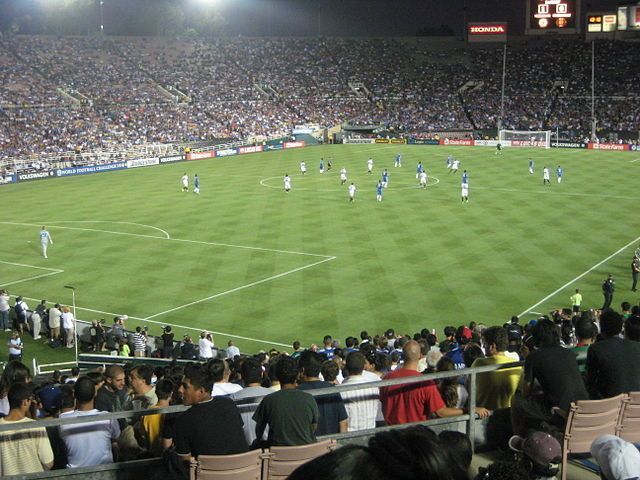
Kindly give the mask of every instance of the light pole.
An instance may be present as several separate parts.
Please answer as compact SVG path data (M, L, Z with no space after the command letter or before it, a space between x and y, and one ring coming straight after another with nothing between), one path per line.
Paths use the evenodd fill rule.
M103 0L99 0L100 14L100 35L103 36L104 36L104 15L103 10L104 2Z
M74 339L75 357L76 367L78 364L78 342L79 336L77 328L76 304L75 294L77 289L73 286L65 285L64 288L71 289L72 293L72 302L74 322L74 332L75 337Z

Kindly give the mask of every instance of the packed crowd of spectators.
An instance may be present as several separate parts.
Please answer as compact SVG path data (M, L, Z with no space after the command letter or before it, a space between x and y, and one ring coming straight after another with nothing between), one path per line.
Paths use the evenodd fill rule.
M162 456L175 469L186 469L190 459L203 454L232 454L269 446L303 445L315 442L321 436L462 415L470 412L467 368L504 364L504 369L477 374L475 416L483 420L481 437L488 446L527 451L526 442L543 445L546 452L556 455L535 457L539 464L519 479L556 475L565 420L571 401L605 398L640 390L640 370L626 367L640 362L640 306L622 302L619 312L610 308L580 311L580 298L572 296L573 308L560 309L522 325L516 316L502 325L487 327L478 323L445 327L440 334L426 327L413 334L398 334L392 329L372 336L365 330L340 342L330 335L304 349L296 340L289 352L272 351L245 355L230 341L225 347L217 346L209 332L202 332L196 344L187 335L177 342L171 327L164 327L155 342L150 342L145 327L126 333L126 316L115 317L111 326L94 320L89 331L92 350L119 352L120 365L84 372L74 367L69 375L54 374L52 379L39 379L35 386L29 369L21 363L21 352L14 350L0 380L0 425L44 419L97 415L94 422L43 429L35 424L28 438L15 431L0 432L0 474L7 475L60 468L98 465L123 460ZM443 442L457 445L450 454L465 452L458 475L445 478L469 478L470 444L462 422L454 422L439 436L424 427L374 435L368 449L390 440L385 435L398 436L394 441L403 444L406 435L425 444L408 457L417 462L415 455L438 455L431 449ZM43 301L35 310L50 330L39 333L72 346L76 334L65 319L69 309L58 305L48 309ZM100 419L99 413L167 407L175 404L192 407L182 413L166 413L116 420ZM21 299L15 299L15 332L9 341L10 352L17 347L14 340L34 326ZM355 456L364 461L374 450L347 447L323 459L344 470L343 456ZM147 356L187 360L154 367L141 363L132 364L127 358ZM364 389L312 396L307 392L328 387L367 383ZM460 375L436 380L418 380L426 373L454 371ZM597 439L592 450L598 460L605 443L620 439ZM377 387L379 381L399 379L416 383ZM7 311L8 291L0 292L0 313ZM308 465L291 478L314 478ZM33 455L15 454L31 447ZM4 328L11 330L3 315Z
M166 38L122 38L15 36L0 40L0 149L2 157L160 142L183 142L222 138L245 139L252 136L288 135L294 125L309 123L329 127L344 123L381 124L392 131L417 134L448 129L496 128L501 109L502 46L474 47L460 43L444 48L421 40L382 39L244 38L197 40ZM551 40L508 45L503 128L522 130L556 129L589 133L591 117L591 46L581 40ZM637 49L624 42L597 41L595 89L598 127L605 130L636 131L640 128L637 97L640 93ZM457 93L467 81L484 82L480 90ZM554 81L561 81L567 88L552 90ZM185 96L172 95L176 88Z

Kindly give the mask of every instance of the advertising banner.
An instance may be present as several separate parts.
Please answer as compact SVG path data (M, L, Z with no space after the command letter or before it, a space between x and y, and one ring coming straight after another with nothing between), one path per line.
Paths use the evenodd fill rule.
M511 140L511 146L514 147L545 147L547 146L546 142L542 141L530 140Z
M213 158L216 156L216 152L212 150L210 151L194 152L190 152L186 154L186 160L195 160Z
M573 148L578 149L587 148L586 144L582 142L552 142L550 147L557 148Z
M406 139L402 138L394 138L390 140L391 145L392 144L406 144Z
M46 170L42 171L26 173L17 172L17 181L21 182L24 181L39 180L39 179L55 177L57 173L53 170Z
M300 148L305 146L305 142L303 141L299 141L295 142L286 142L284 143L284 147L285 149L294 148Z
M407 142L408 144L421 145L439 145L441 141L434 139L421 139L409 138Z
M344 139L343 142L345 144L369 144L374 143L374 139L361 139L356 138L352 139Z
M184 155L172 155L174 156L170 156L160 157L159 160L160 164L177 162L184 161L185 159Z
M237 155L238 153L238 149L234 148L228 148L230 149L226 149L218 150L216 152L216 156L219 157L223 157Z
M473 22L475 23L468 23L467 36L469 42L506 42L507 40L508 27L507 22L485 22L481 23Z
M118 162L117 163L94 165L85 166L81 167L76 167L61 169L56 170L56 175L59 177L74 175L89 174L102 172L115 170L119 170L127 168L127 162Z
M630 150L629 145L627 144L622 144L600 143L589 143L588 146L589 149L601 150L620 151L626 151Z
M499 142L496 140L474 140L474 144L475 146L488 147L496 147Z
M375 141L376 144L380 143L385 144L391 143L390 142L390 140L385 138L376 138Z
M445 138L440 140L440 145L459 146L473 146L474 142L473 140L469 139L453 139Z
M631 151L635 151L640 152L640 145L630 145L630 149Z
M276 150L283 149L283 144L269 144L265 147L267 151L272 150Z
M16 181L16 175L12 173L8 174L3 175L5 176L0 176L0 184L4 184L17 182Z
M257 145L259 146L252 146L240 147L238 150L239 154L244 154L251 153L262 152L264 149L262 145Z
M148 166L159 165L160 162L158 157L153 157L149 158L137 159L127 161L127 168L133 168L144 167Z

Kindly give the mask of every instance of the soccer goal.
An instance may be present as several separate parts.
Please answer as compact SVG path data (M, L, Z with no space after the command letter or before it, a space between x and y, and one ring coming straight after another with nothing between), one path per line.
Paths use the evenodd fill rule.
M501 144L509 144L515 147L539 147L550 148L551 144L551 131L548 130L544 131L527 131L505 130L499 130L499 140Z

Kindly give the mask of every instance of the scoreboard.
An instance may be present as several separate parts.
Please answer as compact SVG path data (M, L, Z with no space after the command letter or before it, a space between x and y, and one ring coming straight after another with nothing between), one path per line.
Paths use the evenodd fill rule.
M579 30L580 0L528 0L527 5L527 17L526 34L532 34L536 35L549 33L564 34L576 34Z

